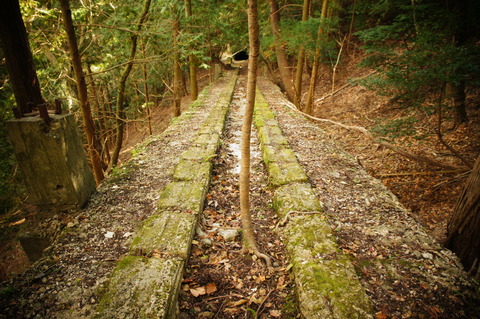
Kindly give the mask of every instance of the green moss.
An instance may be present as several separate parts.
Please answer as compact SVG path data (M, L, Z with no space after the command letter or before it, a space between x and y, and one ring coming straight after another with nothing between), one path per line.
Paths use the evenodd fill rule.
M317 198L317 197L310 185L305 183L294 183L288 185L282 186L275 190L273 201L273 206L280 218L284 218L289 211L298 211L302 212L315 211L322 211L321 205Z
M203 144L200 146L193 146L181 154L181 158L187 160L206 161L210 161L216 154L216 145Z
M190 211L195 214L198 214L202 212L206 193L206 184L195 182L172 182L166 186L160 195L160 198L157 204L159 210L177 209Z
M154 258L149 259L141 257L127 256L120 261L114 271L110 279L108 287L105 293L100 300L98 308L98 314L95 318L124 318L131 317L133 313L139 318L171 318L175 316L176 300L184 266L184 261L173 258L168 259Z
M205 185L209 185L212 166L212 162L200 162L193 160L181 159L175 168L173 176L174 181L192 181L199 182Z
M276 187L291 183L308 182L308 178L303 169L300 165L296 163L278 162L272 162L267 166L269 177L269 182L272 187Z
M168 211L164 211L149 218L144 222L137 236L133 240L130 249L130 254L138 256L147 256L155 251L160 252L169 256L174 256L182 258L186 260L189 254L192 240L196 223L196 216L186 213Z

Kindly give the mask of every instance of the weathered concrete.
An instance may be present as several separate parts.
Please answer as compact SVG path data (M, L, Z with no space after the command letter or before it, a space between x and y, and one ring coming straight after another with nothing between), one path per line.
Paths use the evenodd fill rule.
M220 147L220 136L223 132L226 118L237 77L233 76L221 94L217 103L199 130L189 149L182 154L180 161L174 170L173 179L161 192L157 205L157 213L147 219L139 230L130 247L130 256L125 257L119 264L112 277L98 309L98 317L103 318L121 317L126 318L160 318L165 319L178 318L177 294L182 278L182 273L190 252L192 240L199 216L202 212L207 190L209 185L213 158ZM191 116L186 112L181 116Z
M15 153L27 190L29 202L40 207L48 207L83 206L87 201L96 188L94 179L86 159L86 155L82 145L73 114L50 115L51 119L50 127L46 125L43 119L36 117L27 117L7 122L9 137L15 149Z
M111 277L107 291L99 303L97 318L162 318L169 319L177 317L178 310L177 301L178 291L182 277L182 273L185 261L177 257L161 258L155 257L149 258L133 256L126 256L118 264Z
M372 308L371 303L362 286L348 257L342 253L335 241L335 237L323 214L321 205L308 181L307 176L288 145L288 141L283 136L273 114L270 110L260 91L257 90L256 106L254 114L254 122L256 126L261 144L263 159L267 167L270 186L274 188L274 207L281 220L279 226L285 226L285 235L286 247L291 259L292 271L296 285L296 291L300 309L303 316L308 319L327 318L372 318Z
M168 256L179 257L185 260L188 258L190 251L190 243L194 234L194 227L196 224L196 216L187 212L163 211L152 216L146 220L137 235L133 240L130 249L131 254L137 256L151 256L155 254L160 254L163 256Z

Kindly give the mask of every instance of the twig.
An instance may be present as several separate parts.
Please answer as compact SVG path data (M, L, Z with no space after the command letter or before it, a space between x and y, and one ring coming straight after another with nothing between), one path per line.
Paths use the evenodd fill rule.
M391 177L410 176L415 176L434 175L449 174L458 173L462 171L456 170L446 170L445 171L441 171L421 172L411 172L397 173L379 174L375 174L376 177Z
M334 95L340 91L350 86L356 85L352 83L347 83L345 84L333 92L330 93L316 100L317 103L322 101L329 97ZM367 77L376 73L377 73L376 69L368 74L355 79L355 80L359 80L363 78Z
M273 291L275 289L271 289L266 296L262 302L259 306L257 312L257 319L263 310L264 309L261 309L270 295Z

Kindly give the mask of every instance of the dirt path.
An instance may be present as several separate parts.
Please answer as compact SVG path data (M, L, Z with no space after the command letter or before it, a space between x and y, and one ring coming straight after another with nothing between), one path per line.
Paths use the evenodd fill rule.
M253 219L259 244L263 252L271 256L274 261L274 272L269 272L261 261L241 252L242 245L240 233L241 225L239 206L238 180L240 168L240 142L241 128L245 104L245 78L240 76L236 87L219 156L215 159L212 180L201 224L198 230L182 286L179 303L181 312L181 318L254 318L294 318L297 313L294 307L292 285L289 278L288 265L283 244L275 227L277 220L272 207L272 195L267 186L267 176L262 162L257 138L252 133L252 172L251 195Z

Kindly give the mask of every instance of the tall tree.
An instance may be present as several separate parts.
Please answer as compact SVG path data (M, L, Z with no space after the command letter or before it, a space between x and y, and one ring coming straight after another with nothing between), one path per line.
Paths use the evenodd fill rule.
M274 38L274 42L276 55L281 81L288 98L290 101L294 101L294 96L295 96L290 69L289 68L287 55L284 46L285 44L281 37L280 30L280 15L277 0L270 0L270 21Z
M446 246L458 255L466 269L474 271L480 275L480 183L480 155L477 159L463 190L458 200L451 219L448 225L448 236Z
M328 5L328 0L323 0L320 25L318 31L317 42L317 46L314 57L314 61L311 75L308 94L305 109L305 113L311 115L313 112L313 100L315 88L316 87L317 75L319 67L321 52L321 42L323 41L324 33L324 27L323 23L327 15Z
M0 43L3 49L9 74L10 79L18 108L22 114L29 113L32 111L31 104L36 105L44 103L31 52L27 34L20 10L19 4L18 0L4 0L2 4L0 12Z
M69 0L60 0L61 9L68 42L70 55L75 76L82 115L85 127L85 133L89 155L93 169L95 179L97 186L101 183L104 177L100 155L95 147L98 143L95 133L95 128L87 91L87 86L85 80L85 75L83 71L81 57L79 51L70 7Z
M297 61L297 65L295 79L295 91L294 104L300 109L302 87L303 66L305 61L305 49L304 45L301 45L298 55ZM309 14L310 0L304 0L302 11L302 22L307 21Z
M192 52L189 56L189 60L190 88L190 92L192 101L197 99L198 97L198 90L197 73L196 58L195 56ZM192 7L191 0L185 0L185 14L187 19L187 23L192 17Z
M125 111L126 97L125 92L126 82L129 76L133 66L133 62L135 58L137 49L138 36L142 28L143 24L147 18L151 2L151 0L145 0L143 10L137 23L136 28L136 32L131 32L131 40L130 55L122 73L118 86L118 94L116 106L117 128L115 147L111 159L110 166L113 167L117 165L119 154L122 147L123 141L125 122Z
M180 54L178 44L178 39L180 32L180 20L174 16L173 27L173 31L174 53L174 82L173 86L174 104L174 116L176 117L181 115L181 101L182 77L180 63Z
M248 65L247 92L246 95L246 107L242 125L241 146L241 168L239 181L240 197L240 206L243 232L244 236L244 250L254 254L260 258L264 259L269 267L271 266L270 258L266 255L261 253L257 246L252 222L252 218L250 208L250 200L249 196L250 188L250 142L253 112L255 102L257 67L258 69L259 43L259 30L258 17L257 0L248 0L248 27L250 50Z

